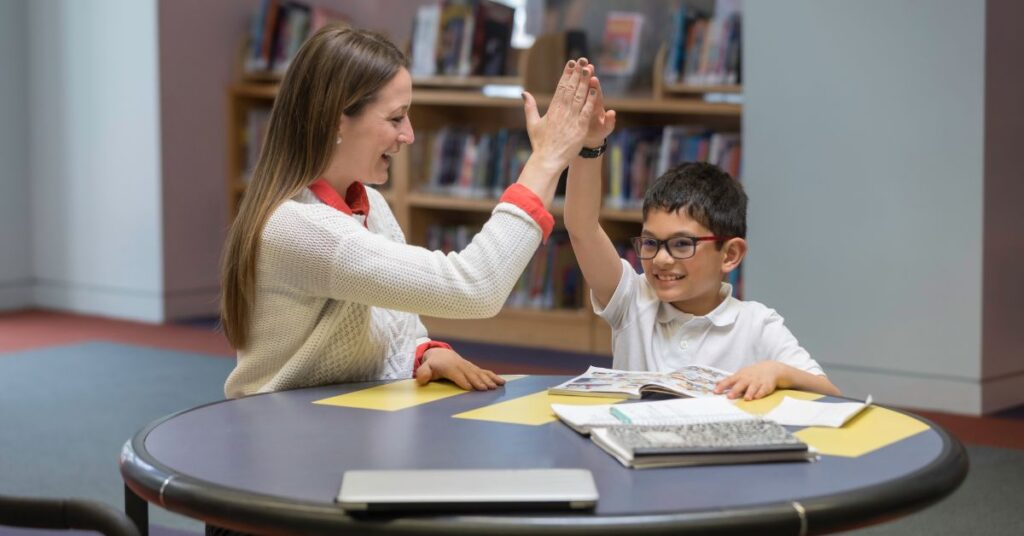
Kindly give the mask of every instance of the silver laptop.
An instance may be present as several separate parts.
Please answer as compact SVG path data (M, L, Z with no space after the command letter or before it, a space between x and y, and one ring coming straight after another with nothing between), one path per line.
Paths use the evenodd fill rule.
M363 512L434 511L438 512L504 510L584 510L594 508L599 497L591 472L585 469L546 469L459 469L425 470L352 470L344 473L337 501L346 511Z

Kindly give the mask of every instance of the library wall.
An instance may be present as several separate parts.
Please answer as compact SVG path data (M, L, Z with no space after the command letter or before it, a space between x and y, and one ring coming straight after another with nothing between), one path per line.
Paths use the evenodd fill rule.
M982 368L982 279L984 199L985 4L943 0L927 4L899 0L878 5L792 0L745 3L745 181L750 197L750 251L746 268L748 297L777 307L797 336L849 396L873 394L880 402L966 413L981 412Z
M47 308L152 321L163 320L160 182L160 148L157 58L157 9L155 0L129 2L111 1L46 0L28 2L28 39L31 193L31 219L36 304Z
M0 2L0 74L0 137L0 223L0 311L20 308L31 303L31 237L29 199L28 143L25 134L28 130L27 39L23 22L27 15L27 2L23 0Z
M984 210L983 326L982 330L983 348L982 376L984 381L983 405L986 410L995 409L1022 402L1021 393L1024 389L1024 363L1021 357L1024 339L1024 277L1024 220L1021 216L1021 202L1024 198L1024 183L1022 179L1020 148L1024 135L1024 73L1020 57L1024 50L1024 34L1019 27L1024 19L1024 3L1013 0L988 0L986 19L985 97Z
M226 170L227 136L226 88L233 82L240 40L248 27L250 14L258 3L251 0L220 0L213 2L198 0L159 2L159 94L161 139L162 231L164 314L167 319L213 316L219 308L219 259L228 224L225 203L227 195L222 177Z

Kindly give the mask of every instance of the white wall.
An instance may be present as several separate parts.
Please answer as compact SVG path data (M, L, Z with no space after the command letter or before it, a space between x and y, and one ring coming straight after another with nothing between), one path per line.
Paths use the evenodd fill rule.
M28 145L26 138L28 127L27 37L24 28L28 8L25 0L0 1L0 97L0 311L24 307L31 303L31 240L30 227Z
M33 268L36 280L35 301L42 307L159 322L163 319L161 236L159 106L157 55L157 0L33 0L28 6L30 144Z
M748 297L778 308L798 337L849 396L873 394L880 402L977 414L981 406L981 344L985 3L955 0L847 1L782 0L745 3L745 45L744 176L751 200L749 217L751 250L746 273Z

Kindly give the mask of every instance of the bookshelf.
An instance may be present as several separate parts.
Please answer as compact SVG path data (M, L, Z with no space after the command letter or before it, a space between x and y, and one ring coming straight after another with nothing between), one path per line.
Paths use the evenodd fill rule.
M406 147L392 163L391 176L385 194L410 243L426 246L428 230L433 225L467 225L477 228L486 221L497 200L489 197L457 197L425 189L428 173L421 160L424 153L430 152L431 133L452 124L484 132L501 128L525 129L521 99L484 96L479 88L485 84L518 84L534 94L543 113L562 66L560 50L564 49L564 36L543 36L517 59L517 76L497 78L467 77L435 77L414 79L413 105L409 115L417 134L417 145L424 144L427 148ZM542 310L506 307L494 318L478 320L458 320L422 317L433 338L454 339L605 354L610 355L611 333L605 322L592 313L584 288L582 308ZM606 106L617 111L617 130L635 127L663 127L667 125L699 125L715 131L740 132L742 104L705 101L700 93L710 91L741 92L740 86L706 88L662 86L660 68L655 66L654 89L642 95L608 96ZM246 148L251 137L256 135L248 125L251 111L270 108L277 90L275 83L241 82L229 87L229 168L228 173L229 215L233 218L245 190ZM641 219L639 208L605 208L601 212L602 224L616 242L640 233ZM552 209L559 229L562 209L557 200ZM606 157L605 182L608 174Z

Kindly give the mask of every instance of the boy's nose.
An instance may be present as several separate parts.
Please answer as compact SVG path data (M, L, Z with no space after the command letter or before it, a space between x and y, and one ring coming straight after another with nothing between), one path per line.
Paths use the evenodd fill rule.
M653 260L654 263L660 266L666 266L670 265L674 263L676 259L669 254L666 247L660 247Z

